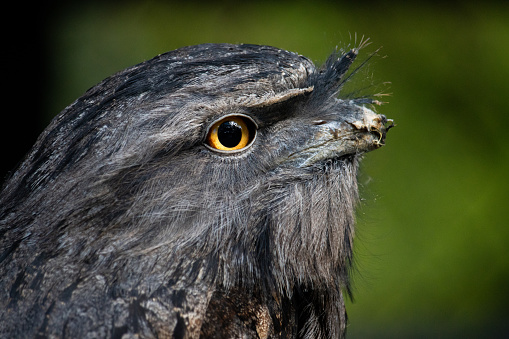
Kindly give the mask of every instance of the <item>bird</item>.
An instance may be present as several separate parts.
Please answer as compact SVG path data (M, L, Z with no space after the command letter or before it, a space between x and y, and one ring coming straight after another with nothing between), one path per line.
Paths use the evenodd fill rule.
M375 111L379 102L374 95L356 97L343 92L344 85L359 73L351 67L365 41L355 47L337 48L320 67L300 54L269 46L246 44L204 44L179 48L118 72L94 86L55 117L17 168L4 184L0 196L0 337L18 338L344 338L347 322L344 300L352 295L349 274L352 266L355 208L359 201L357 174L363 154L384 146L387 132L395 123Z

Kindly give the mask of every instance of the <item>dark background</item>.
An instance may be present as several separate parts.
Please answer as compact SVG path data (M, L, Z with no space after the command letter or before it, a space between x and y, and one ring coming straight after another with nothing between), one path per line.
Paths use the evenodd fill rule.
M398 126L389 133L387 146L365 157L360 178L363 201L358 216L354 302L348 302L350 324L348 332L350 338L443 337L509 337L509 224L507 215L509 208L509 114L506 102L509 95L509 3L479 2L475 5L463 2L429 3L421 6L413 2L364 3L360 5L332 1L236 2L91 2L73 4L53 2L27 6L20 4L5 15L3 34L4 87L2 123L3 152L0 175L5 178L21 159L53 116L99 81L115 72L169 50L188 45L210 42L251 43L272 45L308 56L320 64L336 46L354 45L364 35L373 43L361 53L361 59L379 47L384 46L363 73L368 83L381 84L389 80L391 85L375 87L391 95L378 111L395 120Z

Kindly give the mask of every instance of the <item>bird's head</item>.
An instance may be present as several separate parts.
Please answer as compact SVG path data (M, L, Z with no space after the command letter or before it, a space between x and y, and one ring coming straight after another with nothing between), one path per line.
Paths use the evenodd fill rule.
M386 133L393 123L367 107L378 102L365 97L342 99L341 87L350 78L348 71L357 54L357 49L334 53L322 68L316 68L310 60L297 54L271 47L250 45L207 44L184 48L164 54L114 75L96 86L62 112L41 136L33 150L4 190L4 221L24 223L22 227L39 243L38 251L65 253L70 267L85 261L96 271L109 269L120 262L130 263L117 270L117 280L124 274L169 277L175 272L174 263L184 257L207 263L206 267L224 286L268 276L277 287L290 290L295 282L319 284L338 274L344 275L350 260L357 189L356 176L359 156L384 145ZM13 210L26 211L16 215Z

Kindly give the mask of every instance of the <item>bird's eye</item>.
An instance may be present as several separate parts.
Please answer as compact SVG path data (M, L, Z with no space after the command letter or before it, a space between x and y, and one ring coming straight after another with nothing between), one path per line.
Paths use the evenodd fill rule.
M256 125L249 117L241 115L230 115L219 120L213 123L209 129L207 136L207 145L216 150L223 151L234 151L243 149L251 144L254 140L256 133Z

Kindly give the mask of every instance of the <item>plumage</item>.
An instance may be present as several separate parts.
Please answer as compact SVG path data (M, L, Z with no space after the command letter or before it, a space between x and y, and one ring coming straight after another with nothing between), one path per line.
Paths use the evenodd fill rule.
M94 87L59 114L44 131L22 164L5 184L0 197L0 337L225 338L335 338L344 336L346 321L343 292L350 293L348 273L351 264L354 227L354 209L358 199L356 175L361 154L382 147L391 122L362 105L377 102L366 97L343 99L340 91L359 49L335 52L320 69L304 56L267 46L216 44L204 44L171 51L115 74ZM218 150L208 144L211 124L227 116L237 116L248 124L250 137L239 150Z

